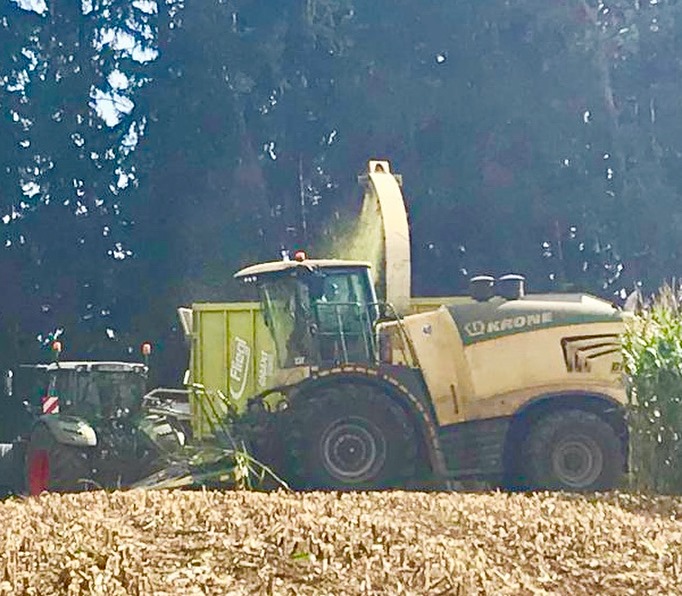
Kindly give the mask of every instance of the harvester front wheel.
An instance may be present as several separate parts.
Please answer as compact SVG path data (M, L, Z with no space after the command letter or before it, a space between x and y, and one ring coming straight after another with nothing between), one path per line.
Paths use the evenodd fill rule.
M362 384L340 383L323 389L300 404L302 416L297 421L292 452L295 484L308 489L356 490L379 489L401 486L414 472L417 449L414 429L404 411L377 387Z
M551 414L536 421L531 429L525 444L526 478L533 489L577 491L592 491L609 490L615 488L624 470L624 458L619 438L612 427L595 414L580 410L567 410Z
M30 495L38 495L45 491L56 492L79 492L91 487L87 481L90 475L90 471L86 453L82 449L58 443L45 425L40 424L33 430L26 453L26 489Z

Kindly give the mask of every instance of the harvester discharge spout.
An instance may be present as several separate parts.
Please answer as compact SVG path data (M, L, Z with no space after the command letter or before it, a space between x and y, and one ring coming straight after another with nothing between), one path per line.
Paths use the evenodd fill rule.
M369 261L373 267L377 292L381 299L391 304L398 313L405 314L409 311L411 294L411 244L409 225L405 203L401 188L402 176L391 173L390 162L382 160L369 160L368 172L359 177L359 182L364 188L363 206L360 215L349 236L349 242L340 242L344 258L348 258Z

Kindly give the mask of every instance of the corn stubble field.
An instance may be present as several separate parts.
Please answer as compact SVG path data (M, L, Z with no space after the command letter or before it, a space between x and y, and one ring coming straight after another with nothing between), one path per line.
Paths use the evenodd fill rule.
M1 594L390 594L682 594L682 499L661 497L651 498L621 494L582 497L550 494L378 493L343 493L169 492L136 490L127 492L95 492L77 495L46 494L38 498L14 499L0 503L0 525L3 534Z

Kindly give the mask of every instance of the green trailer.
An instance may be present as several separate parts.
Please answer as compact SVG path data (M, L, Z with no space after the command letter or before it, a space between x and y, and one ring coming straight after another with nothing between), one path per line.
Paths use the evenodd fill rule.
M217 418L226 415L226 401L230 402L238 411L243 411L249 397L261 392L270 386L276 369L274 344L260 312L260 305L256 302L237 302L233 303L197 303L192 305L191 312L185 311L185 330L190 339L189 387L201 385L206 391L191 391L190 396L190 407L193 432L196 439L210 438Z

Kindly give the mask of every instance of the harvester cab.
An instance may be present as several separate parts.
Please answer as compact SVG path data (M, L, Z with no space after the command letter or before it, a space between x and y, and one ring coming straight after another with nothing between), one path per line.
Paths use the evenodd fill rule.
M303 252L297 252L294 260L266 263L246 268L236 274L238 279L257 283L260 294L264 318L274 340L280 368L307 366L323 367L351 363L372 363L376 358L374 328L379 312L377 300L370 274L369 264L357 261L307 259Z

